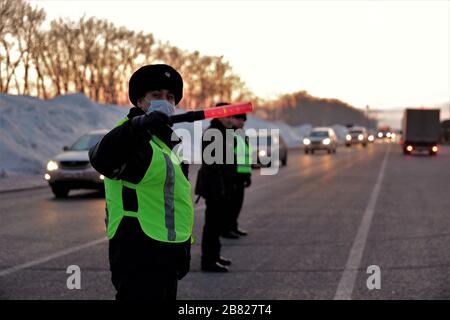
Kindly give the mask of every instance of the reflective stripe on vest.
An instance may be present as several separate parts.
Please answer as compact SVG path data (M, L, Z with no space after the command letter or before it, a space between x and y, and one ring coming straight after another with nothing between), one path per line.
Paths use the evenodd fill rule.
M170 158L167 154L163 154L166 164L166 178L164 187L165 213L165 224L168 231L168 240L173 242L176 238L175 222L174 211L174 183L175 185L174 176L174 171L173 164Z
M184 175L179 164L179 159L170 157L176 156L160 139L155 136L148 143L153 152L152 160L143 179L137 185L123 180L114 180L105 178L106 199L108 216L107 235L109 239L113 238L123 216L129 216L137 218L144 233L153 239L164 242L183 242L191 238L194 217L193 212L191 185ZM119 125L126 121L127 119L119 123Z
M236 146L235 150L237 163L237 172L240 173L251 173L252 169L251 168L252 155L251 148L250 144L246 142L242 136L238 134L235 134L236 140Z

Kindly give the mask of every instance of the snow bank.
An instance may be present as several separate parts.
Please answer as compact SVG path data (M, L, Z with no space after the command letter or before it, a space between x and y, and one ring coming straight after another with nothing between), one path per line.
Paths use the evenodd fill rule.
M288 146L289 147L296 147L300 146L301 138L298 134L294 129L294 128L284 123L280 122L272 122L259 119L250 115L245 125L245 128L260 129L279 129L281 135Z
M81 94L76 94L58 97L47 101L27 96L16 96L0 94L0 177L5 177L15 173L28 173L32 174L41 173L46 161L61 151L63 146L72 144L82 135L90 130L102 128L110 128L122 117L128 113L128 108L102 105L93 102Z
M52 157L61 152L63 146L72 144L82 135L92 130L99 129L109 129L129 112L129 108L95 103L82 94L75 94L60 96L50 100L44 100L27 96L17 96L0 94L0 179L25 174L37 174L42 173L46 163ZM249 115L245 128L264 129L271 129L278 128L281 134L289 147L295 147L300 145L302 135L300 131L286 124L278 122L271 122L259 119ZM184 157L190 159L193 152L200 152L200 140L196 138L192 145L195 146L184 150ZM189 123L175 124L175 129L179 128L186 129L192 136L193 141L194 123ZM200 125L196 124L200 130L200 134L209 124L210 120L203 120Z

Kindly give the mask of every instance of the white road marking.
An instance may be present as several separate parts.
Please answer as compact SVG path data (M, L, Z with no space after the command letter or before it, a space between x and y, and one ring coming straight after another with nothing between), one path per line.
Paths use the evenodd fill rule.
M334 297L334 300L350 300L352 296L353 290L360 266L370 227L374 214L377 201L379 195L387 164L388 157L390 150L390 144L384 157L377 180L374 187L360 225L352 247L341 278Z
M107 241L106 237L99 239L63 250L47 256L33 260L29 262L5 269L0 271L0 277L8 275L24 269L33 267L35 266L66 255L79 251L84 249Z
M37 259L18 265L0 271L0 277L8 275L24 269L30 268L35 266L64 256L93 246L107 241L107 237L104 237L99 239L70 248ZM252 191L267 187L267 186L285 181L293 177L289 175L286 177L260 185L253 187ZM199 206L194 208L195 211L204 209L207 207L203 204ZM321 166L320 162L318 164L311 166L306 167L305 169L309 169ZM299 169L296 167L290 167L285 172L289 172Z

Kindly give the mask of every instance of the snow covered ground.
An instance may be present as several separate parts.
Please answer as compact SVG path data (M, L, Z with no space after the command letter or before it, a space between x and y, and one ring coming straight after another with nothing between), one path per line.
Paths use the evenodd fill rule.
M63 146L71 144L81 135L95 128L109 128L121 117L127 113L127 108L121 108L113 106L107 107L94 103L83 95L79 94L59 97L46 101L26 96L12 96L1 94L0 99L0 151L1 155L0 176L8 176L17 173L27 173L36 174L41 172L45 161L61 151Z
M60 96L50 100L44 100L27 96L0 95L0 191L17 188L24 188L28 185L45 185L42 175L47 161L62 151L62 147L71 145L82 135L92 130L105 128L110 129L114 124L128 113L129 108L112 105L104 105L93 102L82 94L75 94ZM281 135L289 147L299 147L304 136L308 134L311 129L311 125L303 125L295 128L280 122L271 122L259 119L249 115L245 128L264 129L279 129ZM190 150L184 150L184 157L191 158L192 151L198 152L200 147L198 136L194 136L195 140ZM175 129L186 129L191 135L194 131L194 123L184 123L175 125ZM210 120L206 120L196 125L200 132L208 126Z

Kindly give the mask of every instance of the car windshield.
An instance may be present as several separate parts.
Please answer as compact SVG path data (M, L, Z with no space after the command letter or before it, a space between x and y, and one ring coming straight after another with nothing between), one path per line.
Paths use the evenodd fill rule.
M87 134L78 139L69 149L70 150L77 151L88 150L98 142L104 135L102 134Z
M310 136L313 137L328 137L328 132L326 131L314 131L312 132L311 132Z
M349 132L352 134L360 134L364 133L360 130L353 130Z

